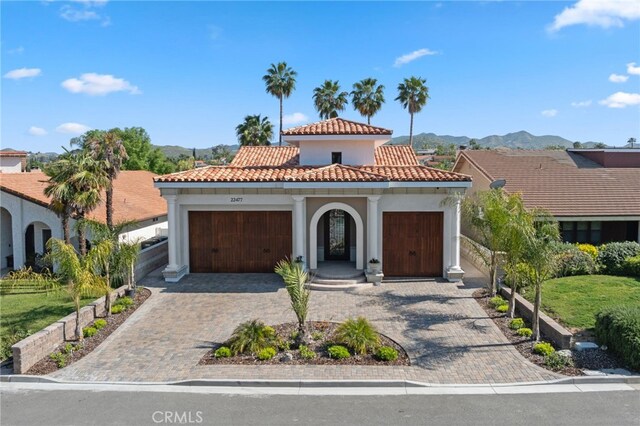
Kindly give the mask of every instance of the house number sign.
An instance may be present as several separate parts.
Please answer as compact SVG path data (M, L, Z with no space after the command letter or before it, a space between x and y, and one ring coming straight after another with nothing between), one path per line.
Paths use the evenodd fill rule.
M230 200L231 203L242 203L243 201L243 197L231 197Z

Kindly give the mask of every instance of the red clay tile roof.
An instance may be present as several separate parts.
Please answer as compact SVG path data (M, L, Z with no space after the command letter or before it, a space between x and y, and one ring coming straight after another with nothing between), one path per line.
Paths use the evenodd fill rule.
M339 118L338 117L288 129L281 131L284 136L292 135L391 135L392 131L388 129L369 125Z
M299 151L297 147L293 146L285 146L281 147L275 146L247 146L240 148L238 152L230 164L232 166L294 166L299 164Z
M601 216L640 216L640 168L606 168L576 153L561 151L494 150L490 151L462 151L459 160L466 159L490 180L506 178L505 190L512 193L521 192L526 206L544 208L556 217Z
M375 153L376 165L370 166L353 166L338 164L323 166L298 166L299 155L297 147L242 147L229 166L210 166L157 177L155 182L355 182L413 181L454 182L470 181L470 176L433 169L419 165L410 146L383 146L377 148Z
M27 157L28 153L23 151L5 150L0 150L0 157Z
M134 220L139 221L167 214L167 206L158 189L153 186L153 179L156 175L147 171L121 171L114 183L114 221ZM2 174L0 178L0 189L7 192L40 205L47 207L50 200L43 193L48 178L43 172L22 173ZM102 202L88 217L105 223L106 219L105 207Z

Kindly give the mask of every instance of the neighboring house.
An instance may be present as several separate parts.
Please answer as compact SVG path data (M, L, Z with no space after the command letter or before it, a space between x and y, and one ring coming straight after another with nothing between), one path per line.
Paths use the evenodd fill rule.
M26 171L27 152L21 151L17 151L6 149L0 151L0 173L20 173Z
M410 146L383 146L391 137L391 130L336 118L283 131L283 140L289 145L280 147L242 147L229 166L214 166L157 177L155 182L168 204L169 236L169 264L164 272L166 281L175 282L190 272L272 272L276 262L286 257L302 257L310 270L321 269L326 261L351 262L356 269L363 270L371 258L380 259L385 276L422 276L460 279L463 273L459 263L459 197L450 195L464 193L472 184L469 176L420 166Z
M559 221L562 236L565 241L597 244L615 241L640 241L640 149L569 149L565 151L539 151L519 150L461 151L452 170L473 176L474 186L470 193L489 189L490 182L500 179L506 179L505 190L510 193L522 193L525 205L530 208L538 207L547 211Z
M43 194L48 177L42 172L0 174L0 267L17 269L33 261L34 255L45 253L45 244L49 238L64 238L60 217L49 208L50 199ZM167 207L159 192L153 185L154 174L146 171L121 171L114 183L114 221L136 221L134 225L121 234L122 240L146 241L140 256L139 265L155 259L144 268L147 273L152 263L157 264L162 256L157 250L161 244L166 253ZM89 215L89 219L106 222L106 214L103 195L103 202ZM153 254L144 254L151 242L157 242L166 240L156 245ZM70 220L71 234L75 235L75 220ZM71 239L77 247L77 236Z

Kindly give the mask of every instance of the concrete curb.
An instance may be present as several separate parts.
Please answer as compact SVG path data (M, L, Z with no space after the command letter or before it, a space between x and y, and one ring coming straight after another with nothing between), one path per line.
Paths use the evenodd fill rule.
M478 388L489 387L493 388L556 385L607 384L640 384L640 375L630 376L608 376L604 377L590 376L569 377L555 380L532 382L481 384L449 384L429 383L407 380L245 380L223 379L198 379L167 382L113 382L63 381L42 376L18 375L1 375L0 382L15 383L87 384L106 385L135 385L148 386L157 385L195 387L223 387L264 388L268 387L283 388L419 388L437 387L442 388Z

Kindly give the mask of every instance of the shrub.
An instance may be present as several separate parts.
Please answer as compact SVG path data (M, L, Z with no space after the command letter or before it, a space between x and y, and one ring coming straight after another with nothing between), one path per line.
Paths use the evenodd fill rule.
M398 358L398 354L397 350L392 347L388 346L382 346L377 350L375 355L377 359L378 359L382 361L394 361Z
M103 319L96 319L98 320L94 321L94 327L99 330L103 328L107 325L107 321Z
M377 332L373 325L364 317L359 317L355 319L349 318L337 327L334 337L337 342L345 345L360 354L365 354L368 350L375 349L379 344L379 337Z
M533 347L533 352L536 354L542 355L546 357L555 352L555 350L551 344L547 342L538 342L540 343L536 343Z
M124 306L127 308L133 305L134 303L133 299L130 297L127 296L116 299L116 300L113 305L116 306Z
M126 307L123 305L115 305L111 307L111 313L114 314L119 314L126 310Z
M609 243L600 247L598 257L598 262L603 266L605 274L614 275L624 275L625 273L623 266L626 259L640 255L640 243L628 241L626 242L617 242Z
M324 334L323 333L319 331L314 331L311 336L314 341L316 341L321 340L324 336Z
M302 359L313 359L316 357L316 353L312 350L310 350L307 346L303 345L302 344L299 348L299 353Z
M215 358L226 358L231 357L232 354L231 349L225 346L222 346L215 350L214 355Z
M567 366L573 366L573 362L571 358L560 355L555 352L553 352L548 355L544 357L544 364L548 367L553 370L559 370Z
M625 271L625 275L633 276L636 277L640 277L640 255L635 256L626 259L623 264L623 270Z
M83 328L83 337L87 338L90 337L94 336L98 331L99 330L94 327L91 326Z
M0 352L0 361L12 357L12 351L11 347L18 342L29 336L32 332L21 329L16 329L14 328L10 334L2 337L1 339Z
M330 358L339 359L343 359L348 358L351 356L347 348L343 346L339 345L334 345L328 348L328 353Z
M291 345L290 341L284 339L278 338L276 344L277 348L281 351L286 351L290 349Z
M519 328L516 332L516 334L522 337L530 338L531 337L533 333L532 329L523 327L524 328Z
M567 250L556 254L553 259L556 271L555 276L560 277L580 275L589 275L597 272L597 265L594 257L590 254L579 250L577 246L571 246Z
M577 247L580 251L585 253L591 256L594 260L597 258L598 254L598 250L594 245L588 244L577 244Z
M596 314L595 332L597 341L601 344L608 346L608 348L622 358L622 359L631 369L640 370L640 306L619 306L608 308Z
M515 330L517 330L523 328L525 325L524 320L521 318L513 318L509 323L509 328Z
M504 313L506 313L507 312L509 308L508 304L506 304L498 306L495 308L497 312Z
M276 354L277 352L275 348L271 347L268 347L258 351L257 356L258 359L264 361L272 359Z
M497 295L489 299L489 305L494 308L507 304L508 306L508 301L501 296Z
M274 329L265 325L262 321L256 319L239 324L235 329L229 342L229 346L234 354L249 352L252 353L257 353L268 347L275 345L277 343Z
M66 366L67 359L67 355L61 352L50 353L50 359L52 359L56 364L58 368L62 368Z

